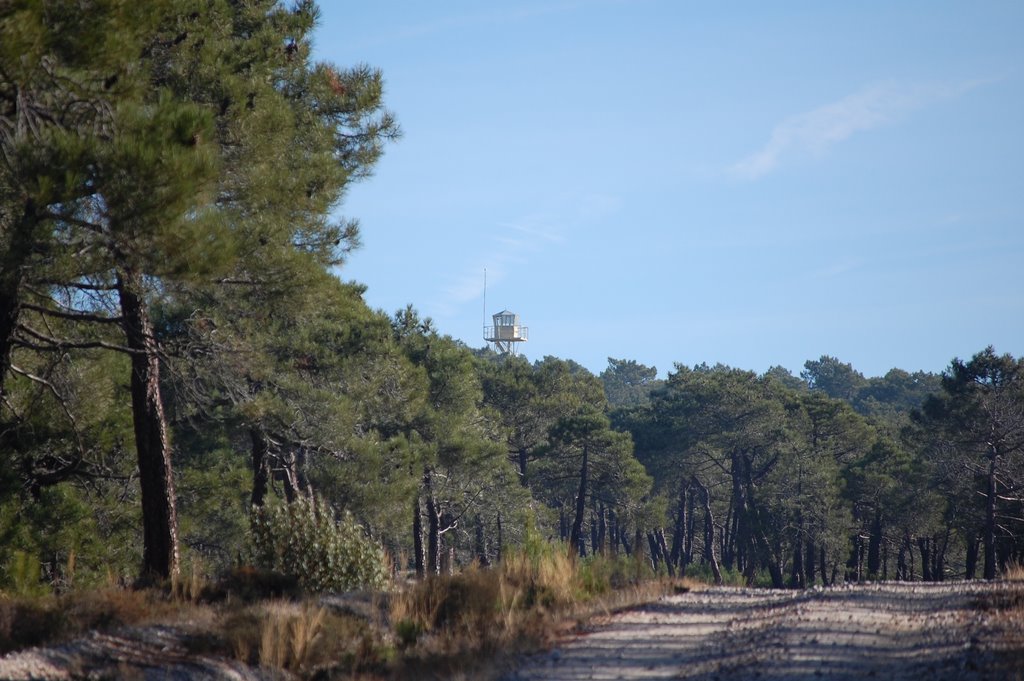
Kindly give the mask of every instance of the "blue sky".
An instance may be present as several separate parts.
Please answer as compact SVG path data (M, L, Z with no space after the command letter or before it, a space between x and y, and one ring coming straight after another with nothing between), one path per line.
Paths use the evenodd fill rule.
M342 66L364 62L384 70L387 106L398 115L405 137L389 147L372 178L352 187L340 212L361 221L364 245L341 270L341 277L365 283L369 305L392 313L410 302L445 334L482 347L484 269L487 273L487 314L507 308L519 313L531 336L521 351L532 360L549 355L575 360L598 374L613 356L656 366L662 376L675 364L721 363L760 372L779 364L798 374L806 360L832 354L870 377L893 369L941 371L955 355L966 359L989 344L1020 357L1024 350L1024 2L690 2L679 0L544 0L517 2L323 2L314 54Z

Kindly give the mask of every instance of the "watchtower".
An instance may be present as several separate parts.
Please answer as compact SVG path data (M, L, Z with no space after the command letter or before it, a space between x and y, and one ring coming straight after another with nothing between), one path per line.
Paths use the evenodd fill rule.
M504 310L492 316L493 326L484 326L484 339L493 344L499 353L517 355L517 344L528 340L528 328L521 325L519 315L507 310Z

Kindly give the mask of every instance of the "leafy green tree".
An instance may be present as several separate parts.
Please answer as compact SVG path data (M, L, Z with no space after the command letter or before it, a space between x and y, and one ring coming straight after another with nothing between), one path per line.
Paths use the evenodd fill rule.
M70 131L70 144L85 161L71 167L74 186L43 202L28 196L33 206L49 205L41 241L50 245L56 267L22 267L13 286L41 291L43 299L65 289L76 307L67 311L41 300L40 313L81 323L114 321L124 334L120 344L81 338L56 338L18 320L13 342L39 352L55 352L70 347L113 347L129 354L135 439L139 462L145 544L144 573L172 576L178 569L175 504L167 421L160 391L160 349L151 313L156 300L193 281L239 281L260 261L262 280L294 270L288 266L312 257L324 267L332 265L356 242L355 225L328 219L349 181L365 175L386 141L398 133L392 117L380 108L381 74L364 67L345 72L309 60L309 38L317 12L313 2L301 2L291 9L267 0L243 5L224 3L148 4L136 13L143 19L125 80L124 93L109 106L109 124L99 144L79 127ZM31 165L23 162L10 171L21 178ZM7 217L5 235L22 223Z
M418 575L440 573L444 535L469 530L472 524L482 522L489 516L488 509L500 509L509 502L522 499L524 492L505 449L491 438L482 410L482 394L474 356L467 348L436 332L430 319L422 320L411 306L395 315L393 326L397 342L425 380L425 398L421 408L405 426L404 435L414 450L422 473L420 490L413 503L414 556ZM426 547L422 545L424 515L426 519ZM454 551L454 542L448 545Z
M818 360L808 360L805 364L805 368L800 375L810 389L823 392L830 397L851 402L856 398L860 390L867 385L867 381L861 373L854 370L850 364L842 362L834 357L824 355Z
M845 402L829 398L818 391L801 394L797 410L791 411L789 420L794 431L795 450L788 464L789 498L791 503L792 551L791 585L802 588L814 582L816 561L820 567L824 584L832 580L827 571L830 562L837 562L847 549L854 519L867 512L844 496L844 472L852 465L861 461L870 451L876 436L866 421ZM854 535L853 577L859 580L862 550L859 533Z
M941 392L941 377L935 374L920 371L911 373L895 368L887 372L884 377L867 379L867 385L860 389L854 406L859 412L873 417L899 420L900 416L906 417L912 411L920 408L928 397Z
M919 423L934 429L939 436L932 445L958 463L958 469L979 483L975 490L984 500L981 531L984 562L983 577L992 580L1007 557L1005 551L1001 561L998 553L999 543L1012 543L1020 530L1019 511L1021 504L1020 488L1024 481L1024 361L1008 354L1000 355L990 346L967 361L954 359L942 378L942 394L928 398L918 418Z
M599 376L604 386L607 400L611 409L641 406L649 403L649 393L661 384L657 379L657 369L653 367L648 367L633 360L620 360L608 357L608 366Z
M544 475L545 480L572 479L570 471L576 471L575 482L574 514L569 535L569 545L572 556L581 553L583 546L583 528L588 502L592 496L602 497L607 506L642 499L650 489L650 480L632 454L632 443L628 434L613 431L607 418L603 413L583 409L579 413L559 419L551 428L551 450L545 460Z

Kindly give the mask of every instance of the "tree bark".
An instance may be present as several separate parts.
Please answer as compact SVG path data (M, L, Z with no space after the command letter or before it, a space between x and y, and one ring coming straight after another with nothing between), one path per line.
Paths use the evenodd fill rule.
M684 546L683 566L687 566L693 563L693 542L696 523L696 494L690 493L687 507L686 536Z
M697 478L693 477L692 482L699 489L703 496L705 516L705 557L709 563L717 585L721 585L723 581L721 572L715 552L714 531L714 521L710 501L710 496L708 488L701 484Z
M252 444L251 459L252 457L253 481L251 499L251 506L262 507L268 490L270 477L269 444L265 435L258 428L252 427L250 433Z
M813 584L815 580L815 564L816 550L814 538L808 538L806 544L804 569L805 575L805 586L809 586Z
M442 548L441 537L442 533L441 526L443 509L433 494L432 485L432 471L429 467L424 469L423 482L423 494L425 501L425 509L427 520L426 567L427 574L440 575L442 568Z
M617 516L613 508L608 509L608 534L610 539L609 543L610 547L610 552L612 556L618 556L619 552L619 538L618 521Z
M918 538L918 545L921 553L922 565L922 577L923 581L933 581L932 568L932 564L930 559L931 553L931 540L928 538Z
M820 570L822 581L822 585L826 586L830 585L828 577L826 561L826 554L825 545L821 544L819 551L819 558Z
M882 535L882 526L881 511L876 509L870 532L867 561L867 568L869 579L877 579L879 575L881 565L880 554Z
M441 511L438 507L429 490L426 497L426 510L428 523L427 528L428 532L427 539L427 570L434 575L441 575L441 543L440 522Z
M671 549L669 553L669 564L680 567L685 571L685 566L682 562L684 546L686 540L687 508L689 484L684 485L681 483L680 488L676 518L673 528L672 543Z
M972 580L976 579L979 551L980 545L977 537L973 532L967 535L966 546L966 554L965 579Z
M496 518L496 529L497 533L496 542L496 562L501 563L503 559L503 532L502 517L499 511Z
M413 501L413 530L414 552L414 561L416 574L419 579L424 579L426 572L426 563L423 540L422 515L422 511L418 494Z
M588 484L589 447L588 443L584 442L583 447L583 453L580 471L580 482L576 500L575 516L571 531L569 544L570 546L570 554L575 557L580 554L581 546L582 532Z
M475 549L478 561L481 567L490 567L490 562L488 555L487 543L482 518L477 516L475 524Z
M989 580L995 579L996 574L995 513L997 486L996 476L997 470L998 452L991 446L989 453L989 465L987 477L987 494L983 541L984 556L983 575L984 579Z
M0 399L5 395L6 378L10 369L14 338L19 322L26 265L30 256L33 243L32 233L38 220L34 202L27 200L22 216L14 226L12 231L0 245L0 325Z
M142 274L130 269L119 273L117 286L120 302L127 347L132 350L130 387L141 490L143 533L143 577L176 578L180 562L174 485L169 438L160 388L158 347L146 304L143 298Z
M806 584L805 577L805 571L803 562L804 554L804 537L805 533L802 513L798 509L793 544L792 566L790 580L790 588L804 588Z
M668 573L670 577L675 577L676 573L676 567L670 559L670 555L665 536L664 529L660 527L656 529L655 534L660 553L664 557L666 564Z

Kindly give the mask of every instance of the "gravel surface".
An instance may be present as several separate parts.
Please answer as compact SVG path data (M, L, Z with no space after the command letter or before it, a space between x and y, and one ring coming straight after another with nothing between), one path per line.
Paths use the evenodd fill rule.
M665 598L658 602L602 619L552 651L531 657L504 681L647 679L808 681L819 679L883 679L906 680L961 679L1024 680L1024 584L1007 582L949 582L940 584L890 583L792 591L715 588Z
M143 628L128 628L116 634L93 633L80 639L49 648L34 648L0 657L0 679L14 681L60 681L129 679L135 681L286 681L290 676L272 670L251 668L233 660L196 655L189 652L185 641L186 635L173 628L156 626Z

